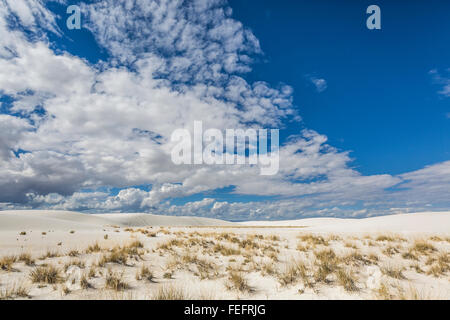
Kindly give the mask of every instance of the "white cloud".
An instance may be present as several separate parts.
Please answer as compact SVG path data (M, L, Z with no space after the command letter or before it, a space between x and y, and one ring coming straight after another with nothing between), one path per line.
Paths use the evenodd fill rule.
M328 86L326 80L322 78L312 77L309 78L309 79L315 87L317 91L318 92L320 93L326 90Z
M445 97L450 97L450 69L445 70L447 72L443 74L438 71L439 70L433 69L429 71L429 74L432 75L433 81L437 84L441 86L441 89L437 92L441 95Z
M280 173L275 176L260 176L258 168L247 166L175 166L170 159L171 144L169 137L176 128L192 128L194 120L202 120L205 128L280 127L286 119L299 119L292 105L292 88L284 85L274 88L264 82L249 83L239 74L249 71L253 56L261 53L258 41L252 33L230 15L231 10L218 0L178 1L116 1L110 0L83 6L89 27L99 43L109 51L112 57L110 61L93 65L66 52L55 54L44 30L53 30L54 17L41 22L39 11L49 15L40 1L23 1L14 10L3 2L0 6L0 91L14 100L11 106L14 115L0 114L0 177L0 208L47 208L103 212L116 211L138 211L178 215L200 215L230 219L281 218L316 215L351 216L387 212L392 208L423 207L431 202L448 207L449 163L443 163L401 176L381 175L364 176L350 167L350 156L328 145L325 136L311 130L304 130L280 147ZM202 200L176 206L170 203L170 198L185 197L234 185L234 194L277 197L271 201L236 203L215 200L212 193ZM11 13L17 15L24 27L38 35L32 39L17 29L12 30L5 22ZM86 189L101 190L111 188L124 188L114 197L107 192L81 192ZM150 192L130 187L138 185L152 185ZM326 90L326 80L318 79L317 89ZM384 190L398 186L405 188L393 194ZM365 207L355 211L354 206Z

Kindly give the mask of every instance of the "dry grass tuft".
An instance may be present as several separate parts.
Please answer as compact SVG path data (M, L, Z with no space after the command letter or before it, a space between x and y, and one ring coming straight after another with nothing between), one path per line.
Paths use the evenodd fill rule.
M84 251L88 254L100 252L102 251L102 249L98 243L97 241L95 244L88 246L88 248Z
M146 266L143 265L136 275L136 280L146 280L152 282L154 281L154 276L150 269Z
M87 274L83 274L83 275L80 280L80 285L82 289L86 290L92 288L92 286L89 281L88 278L89 277L85 275Z
M427 273L427 274L432 275L435 277L439 277L444 275L448 272L450 271L450 261L449 254L445 252L440 254L437 258L433 260L433 263L429 269Z
M225 246L221 244L217 244L213 247L213 251L224 256L239 255L241 254L241 250L237 249L231 247Z
M76 257L80 255L78 254L80 254L78 250L71 250L70 252L69 250L68 256L72 257Z
M227 285L228 289L230 290L234 289L240 291L238 292L248 293L252 291L250 286L249 285L247 280L244 276L243 273L237 270L231 270L229 274L228 281L229 281Z
M29 287L27 286L23 283L16 283L11 286L7 288L0 290L0 300L10 300L20 298L29 298Z
M9 272L14 270L13 265L17 260L18 259L14 256L5 256L0 259L0 269Z
M407 278L403 275L403 271L402 268L400 268L390 265L389 265L382 268L381 269L382 273L394 279L403 280Z
M327 240L321 236L318 236L310 234L306 234L304 235L299 235L298 237L301 241L306 242L311 245L315 246L317 245L321 245L328 246L329 244Z
M417 240L412 248L412 250L422 254L426 254L431 253L437 251L437 249L431 244L424 240L419 240L418 242Z
M18 261L25 263L25 265L29 266L33 266L35 265L35 261L32 257L31 254L27 253L23 253L18 257Z
M118 273L111 270L109 270L106 279L105 285L107 289L111 289L117 291L121 291L126 290L130 288L128 284L123 280L123 273Z
M40 266L31 271L30 276L31 279L33 283L56 284L62 281L63 279L60 274L60 270L51 265L46 265L48 266Z
M350 292L354 292L359 290L357 286L356 285L357 280L353 273L349 271L343 269L339 269L336 274L337 278L337 282L347 291Z
M189 297L185 292L184 290L178 287L176 287L172 285L162 285L164 286L160 286L152 298L155 300L185 300L189 299Z
M45 260L51 258L55 258L60 256L61 255L57 252L52 251L48 250L45 254L40 257L39 256L39 260Z

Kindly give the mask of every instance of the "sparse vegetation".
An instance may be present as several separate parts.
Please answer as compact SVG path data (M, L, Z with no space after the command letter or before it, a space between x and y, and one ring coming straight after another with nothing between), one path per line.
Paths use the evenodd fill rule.
M18 260L19 261L25 263L25 265L29 266L33 266L35 265L35 261L32 257L31 254L27 253L23 253L19 255Z
M154 276L150 269L146 266L143 265L139 271L137 272L136 279L139 280L146 280L152 282L154 281Z
M184 290L180 288L173 285L162 285L164 286L160 286L152 298L155 300L185 300L189 299L189 297L185 292Z
M229 275L228 281L228 288L237 290L240 292L246 293L251 292L251 288L249 285L247 280L242 273L242 272L236 270L232 270Z
M123 273L114 272L111 270L109 270L107 275L106 278L105 285L107 289L111 289L116 291L120 291L124 290L129 289L129 285L123 280Z
M13 265L16 261L17 260L16 257L12 256L7 256L0 258L0 269L8 272L13 271Z
M6 288L0 289L0 300L10 300L20 298L28 298L29 296L29 286L28 286L23 283L14 283L14 284Z
M60 274L60 270L51 265L46 265L48 266L41 266L37 267L30 273L30 277L33 283L37 283L54 284L61 282L63 279Z
M357 280L353 273L344 269L339 269L336 274L338 283L340 285L347 291L350 292L354 292L358 290L358 288L356 285Z
M390 265L389 265L382 268L381 269L382 272L386 275L392 278L400 280L406 279L407 278L403 275L403 271L402 268L400 268Z

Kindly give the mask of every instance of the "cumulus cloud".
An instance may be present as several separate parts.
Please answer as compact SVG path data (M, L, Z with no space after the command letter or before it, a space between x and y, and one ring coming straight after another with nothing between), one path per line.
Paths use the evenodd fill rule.
M242 75L251 70L252 61L262 53L259 42L250 30L232 17L232 11L223 0L167 1L114 0L89 2L82 5L86 25L101 46L109 52L110 58L95 65L68 52L55 52L47 36L48 32L59 34L53 14L45 8L45 1L24 0L11 5L9 0L0 3L0 94L9 101L0 115L0 208L46 208L98 212L147 212L176 215L195 215L232 219L293 218L303 216L360 216L435 206L448 207L450 175L447 162L402 175L394 176L385 174L365 176L352 168L349 153L329 146L325 135L306 129L291 137L280 148L280 172L273 176L261 176L258 167L246 165L209 166L173 165L170 156L173 144L170 140L171 133L178 128L192 129L195 120L202 120L205 129L282 127L286 121L299 121L297 110L293 105L293 89L286 85L272 86L262 81L249 83ZM214 198L214 190L230 187L235 195L255 195L267 200L244 202L220 201ZM199 194L205 194L204 199L175 206L172 199L187 198ZM326 80L316 78L318 92L326 89ZM151 186L148 192L134 186ZM106 190L120 189L116 195Z

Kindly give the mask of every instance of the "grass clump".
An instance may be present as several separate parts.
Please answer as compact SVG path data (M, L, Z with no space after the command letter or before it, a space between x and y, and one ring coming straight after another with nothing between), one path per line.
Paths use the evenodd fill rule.
M137 272L136 276L136 280L146 280L152 282L154 281L154 276L150 269L146 266L142 266L140 270Z
M91 245L89 245L85 252L88 254L100 252L102 251L102 249L98 243L97 241L95 244Z
M381 269L382 273L383 273L388 276L395 279L402 280L403 280L407 278L403 275L403 271L401 268L397 268L392 266L386 266L382 268Z
M56 284L62 281L63 279L60 274L60 270L51 265L46 265L48 266L43 266L37 267L33 270L31 271L30 276L31 279L33 283L34 283Z
M114 272L111 270L109 270L106 279L105 285L107 289L111 289L115 291L122 291L128 289L129 289L129 285L123 280L123 274L121 273Z
M213 250L215 253L219 253L224 256L238 255L241 254L240 250L220 244L216 244L213 248Z
M229 275L228 280L229 280L228 285L229 290L233 289L237 290L240 292L251 292L251 288L248 283L247 279L244 276L242 272L236 270L232 270Z
M345 290L349 292L353 292L358 291L358 287L356 285L357 280L356 279L354 275L350 272L343 269L339 269L336 274L337 280L337 281Z
M13 267L13 265L16 261L17 260L15 256L5 256L0 259L0 269L9 272L14 270Z
M412 249L412 250L422 254L426 254L431 253L437 251L437 249L431 244L423 240L419 241L416 241Z
M321 236L318 236L310 234L305 234L307 235L301 235L297 237L301 240L301 241L306 242L311 245L315 246L317 245L321 245L328 246L328 244L329 244L327 240Z
M29 287L22 283L20 284L14 284L11 286L7 288L0 290L0 300L11 300L19 298L28 298L29 296Z
M172 285L163 285L165 286L160 286L156 292L153 296L154 301L155 300L186 300L189 298L183 289L176 287Z
M25 265L29 266L33 266L35 265L35 261L32 257L31 254L27 253L23 253L18 257L18 261L25 263Z

